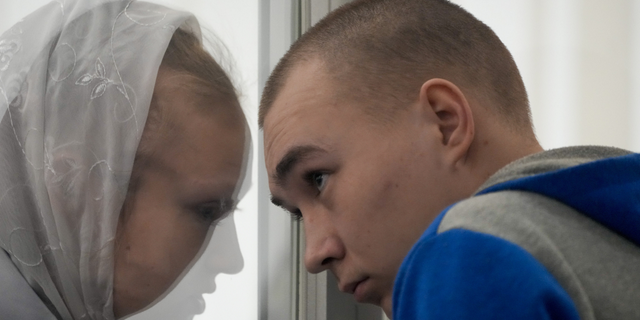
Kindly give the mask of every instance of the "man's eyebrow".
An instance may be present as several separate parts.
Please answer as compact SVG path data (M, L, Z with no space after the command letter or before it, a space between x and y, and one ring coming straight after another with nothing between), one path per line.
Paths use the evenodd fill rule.
M302 146L297 146L290 149L288 151L282 158L278 163L276 167L275 174L271 177L275 180L276 185L283 186L288 176L294 168L298 163L311 155L315 153L326 152L325 150L316 146L308 145L304 145Z

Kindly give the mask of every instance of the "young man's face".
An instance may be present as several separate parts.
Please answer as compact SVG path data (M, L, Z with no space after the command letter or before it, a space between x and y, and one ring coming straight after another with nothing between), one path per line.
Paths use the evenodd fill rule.
M337 99L332 81L325 74L322 64L317 61L305 63L294 68L264 121L265 155L270 187L275 203L292 212L301 212L306 234L305 266L312 274L329 269L337 276L341 291L353 293L358 301L381 305L390 316L393 283L401 262L412 246L436 215L451 202L446 181L447 171L440 153L442 137L437 128L426 123L417 104L399 113L393 123L380 125L362 111L367 101Z

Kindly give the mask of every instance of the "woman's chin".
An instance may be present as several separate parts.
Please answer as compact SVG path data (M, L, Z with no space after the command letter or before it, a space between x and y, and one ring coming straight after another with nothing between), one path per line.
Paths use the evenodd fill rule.
M191 299L190 299L189 303L193 305L193 306L194 307L189 309L193 311L193 315L198 315L204 313L206 307L206 303L203 296L199 296L199 297Z

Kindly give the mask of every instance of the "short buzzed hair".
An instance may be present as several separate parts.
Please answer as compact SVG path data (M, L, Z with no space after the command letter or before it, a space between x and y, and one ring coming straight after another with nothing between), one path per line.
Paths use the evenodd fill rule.
M293 68L306 61L320 59L326 68L327 73L339 87L337 92L366 99L368 112L375 118L391 118L394 111L409 103L416 102L421 85L431 78L442 78L452 82L464 89L470 90L490 101L489 111L501 116L510 127L520 132L533 133L528 99L521 76L509 51L490 28L460 7L445 0L360 0L347 4L332 12L299 38L280 61L267 81L260 104L259 119L260 128L264 123L264 118L280 92Z

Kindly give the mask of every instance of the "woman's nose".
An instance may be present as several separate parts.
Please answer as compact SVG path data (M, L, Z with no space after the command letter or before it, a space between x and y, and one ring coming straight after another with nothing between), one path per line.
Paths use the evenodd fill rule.
M210 244L211 247L206 258L206 267L212 269L217 273L235 274L239 272L243 269L244 263L243 257L240 248L233 213L230 216L220 222L214 229Z

